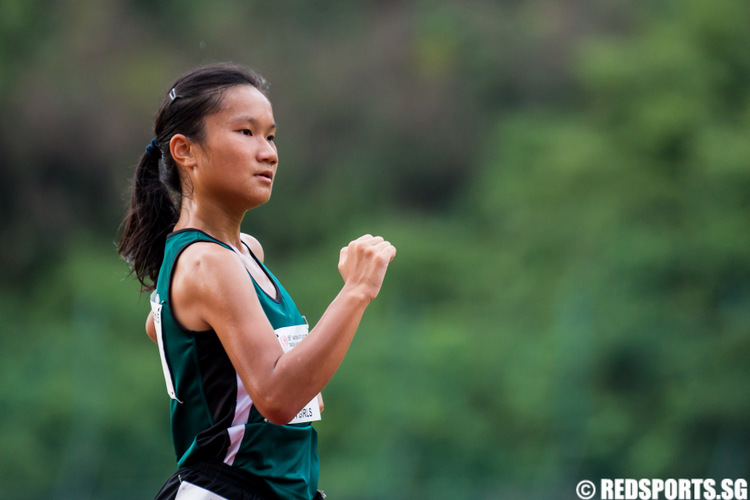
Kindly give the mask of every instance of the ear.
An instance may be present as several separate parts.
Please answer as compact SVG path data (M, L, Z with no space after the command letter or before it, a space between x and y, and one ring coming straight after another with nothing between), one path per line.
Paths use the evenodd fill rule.
M191 169L196 166L195 149L197 145L183 134L175 134L170 141L170 152L177 165L182 168Z

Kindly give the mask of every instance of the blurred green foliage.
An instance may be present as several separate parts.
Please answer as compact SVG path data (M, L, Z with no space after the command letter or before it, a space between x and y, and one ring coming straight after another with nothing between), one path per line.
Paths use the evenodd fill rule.
M343 366L325 391L326 411L320 424L321 486L334 498L570 498L579 479L604 477L747 477L750 473L750 109L750 4L742 0L595 1L591 0L344 2L55 1L3 0L0 4L0 144L5 182L0 185L3 248L0 317L6 326L0 342L0 498L149 498L175 468L168 428L168 406L156 350L142 330L148 304L114 250L134 163L147 143L155 107L175 76L198 63L229 59L255 66L269 79L279 132L280 174L271 203L248 214L245 229L261 239L270 265L313 324L341 285L336 268L339 247L363 232L382 233L399 249L380 297L371 306Z

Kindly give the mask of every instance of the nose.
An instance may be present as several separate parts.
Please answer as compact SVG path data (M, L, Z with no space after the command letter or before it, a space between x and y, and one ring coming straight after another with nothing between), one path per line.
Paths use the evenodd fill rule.
M276 146L270 141L264 140L258 151L257 157L259 162L268 163L275 166L278 162L278 156Z

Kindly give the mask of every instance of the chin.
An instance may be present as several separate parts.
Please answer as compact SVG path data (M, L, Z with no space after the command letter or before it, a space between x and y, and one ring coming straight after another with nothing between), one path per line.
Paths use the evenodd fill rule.
M248 201L250 206L249 206L248 210L261 206L269 202L271 197L270 192L269 192L267 196L261 196L255 197L249 200Z

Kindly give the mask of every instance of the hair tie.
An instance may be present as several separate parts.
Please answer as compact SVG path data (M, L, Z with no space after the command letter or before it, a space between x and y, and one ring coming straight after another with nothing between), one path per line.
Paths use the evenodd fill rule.
M146 153L152 158L157 160L161 158L162 154L158 146L157 138L153 138L146 148Z
M179 96L177 96L175 88L172 88L169 93L169 98L170 96L171 101L173 101Z

